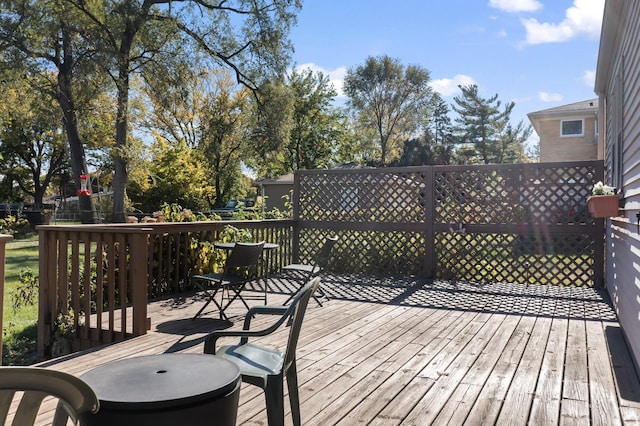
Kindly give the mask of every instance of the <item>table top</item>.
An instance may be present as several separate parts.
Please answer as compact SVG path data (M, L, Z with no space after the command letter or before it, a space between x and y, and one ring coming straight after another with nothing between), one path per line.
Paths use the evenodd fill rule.
M94 390L100 401L101 406L120 409L161 408L172 407L204 401L225 395L234 389L240 379L240 370L234 363L213 355L197 354L160 354L123 359L104 364L89 371L81 376Z
M234 242L217 242L213 244L217 248L221 249L230 250L234 247L236 243ZM274 243L265 242L264 247L263 245L263 250L272 250L276 249L280 246L279 245Z

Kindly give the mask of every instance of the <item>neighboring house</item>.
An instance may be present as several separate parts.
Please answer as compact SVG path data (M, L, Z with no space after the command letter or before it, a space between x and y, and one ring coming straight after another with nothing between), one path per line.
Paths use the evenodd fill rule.
M270 210L276 208L282 211L286 211L285 203L287 200L291 201L294 184L294 177L293 173L291 173L274 178L262 180L255 183L259 188L260 194L265 201L267 210Z
M604 154L606 177L606 183L621 190L622 216L607 219L606 244L605 282L618 315L619 320L638 367L640 363L640 234L638 224L640 209L640 3L636 0L606 0L596 74L595 90L599 98L599 143Z
M597 124L598 98L529 113L528 116L540 140L540 162L594 160L599 159L597 148Z
M287 211L285 204L287 200L291 203L294 189L294 173L289 173L291 174L282 175L275 178L267 179L255 182L255 185L259 187L260 196L266 197L266 205L268 211L275 207L282 211ZM344 163L330 167L332 169L356 169L362 167L355 163Z

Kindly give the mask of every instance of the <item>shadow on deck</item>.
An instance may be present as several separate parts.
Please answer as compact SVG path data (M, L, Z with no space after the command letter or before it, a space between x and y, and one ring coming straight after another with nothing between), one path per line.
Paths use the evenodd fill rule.
M573 288L512 284L483 284L414 279L388 279L354 276L328 276L322 283L331 300L322 307L311 301L303 329L298 352L299 383L303 423L308 425L397 424L603 424L612 425L640 421L640 382L606 291L592 288ZM152 353L185 352L201 353L204 338L211 329L238 328L245 311L240 303L230 309L231 322L219 320L216 310L205 311L204 316L194 321L190 319L204 301L199 294L186 294L179 297L152 302L149 306L152 328L148 334L116 344L45 362L40 365L79 374L111 360ZM267 424L263 397L257 388L244 385L241 392L238 424ZM296 287L276 277L269 282L269 304L281 304ZM263 344L281 346L286 338L286 329L259 340Z

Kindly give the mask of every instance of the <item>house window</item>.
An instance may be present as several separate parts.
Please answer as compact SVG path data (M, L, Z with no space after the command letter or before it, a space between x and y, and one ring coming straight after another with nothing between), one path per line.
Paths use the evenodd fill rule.
M567 137L584 136L584 129L583 131L584 125L583 120L561 120L561 137Z

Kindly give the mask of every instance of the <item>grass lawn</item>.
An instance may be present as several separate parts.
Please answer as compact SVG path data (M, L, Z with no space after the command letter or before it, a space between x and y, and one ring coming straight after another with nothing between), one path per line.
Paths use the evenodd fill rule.
M20 275L23 270L30 268L37 278L38 274L38 234L26 238L9 242L6 247L6 258L3 320L2 365L28 365L36 362L37 308L37 289L34 298L34 304L23 306L14 312L13 305L14 297L20 288Z

